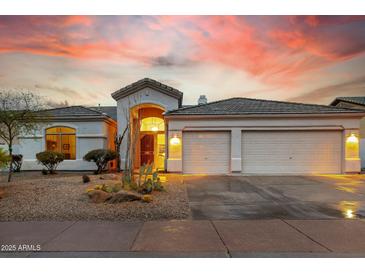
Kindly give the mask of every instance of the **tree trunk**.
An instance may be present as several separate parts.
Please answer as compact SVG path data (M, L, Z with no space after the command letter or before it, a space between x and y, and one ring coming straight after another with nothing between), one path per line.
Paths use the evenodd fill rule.
M9 144L8 148L9 150L10 162L9 169L8 178L8 182L11 182L12 175L13 165L12 150L12 144Z

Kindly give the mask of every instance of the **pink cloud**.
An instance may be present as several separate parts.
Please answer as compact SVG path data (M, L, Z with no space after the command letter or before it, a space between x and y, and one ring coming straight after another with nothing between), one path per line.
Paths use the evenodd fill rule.
M365 50L365 38L363 32L365 16L304 16L274 17L212 16L146 16L142 17L118 16L105 17L87 16L0 16L0 53L16 52L81 59L99 59L120 62L130 60L146 66L167 65L171 66L194 62L224 66L243 71L266 83L277 85L291 85L296 78L308 72L361 55Z

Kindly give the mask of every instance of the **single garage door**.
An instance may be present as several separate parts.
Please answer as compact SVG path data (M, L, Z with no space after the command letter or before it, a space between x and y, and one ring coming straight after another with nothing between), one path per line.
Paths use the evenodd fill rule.
M230 173L230 132L183 132L183 173L196 173L219 174Z
M252 132L242 132L242 173L339 173L341 172L342 146L342 135L340 131L252 131Z

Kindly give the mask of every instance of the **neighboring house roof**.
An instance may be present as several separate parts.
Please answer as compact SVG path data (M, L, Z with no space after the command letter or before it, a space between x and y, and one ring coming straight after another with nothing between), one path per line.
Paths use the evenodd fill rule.
M101 118L110 118L114 119L106 113L101 112L88 107L82 106L70 106L68 107L63 107L50 109L42 110L41 113L52 118L53 119L80 119Z
M117 121L117 107L115 106L100 106L96 107L89 107L90 109L95 110L99 112L104 113L116 121Z
M179 105L181 106L183 96L182 92L174 88L152 79L148 78L145 78L140 80L122 88L114 92L111 96L116 100L118 100L129 95L138 91L144 88L149 87L155 90L173 97L179 100Z
M165 116L184 115L241 115L264 114L317 114L340 113L360 113L363 111L358 110L321 105L308 104L267 100L244 98L230 98L205 104L182 108L166 112Z
M355 104L363 106L365 106L365 96L358 96L356 97L338 97L329 105L335 106L341 101Z

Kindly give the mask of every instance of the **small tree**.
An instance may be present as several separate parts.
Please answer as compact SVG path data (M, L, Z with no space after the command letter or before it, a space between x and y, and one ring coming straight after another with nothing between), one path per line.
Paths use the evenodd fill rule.
M10 157L1 147L0 150L0 168L2 168L6 167L8 163L9 163L11 158Z
M51 151L44 151L39 153L38 154L37 152L36 157L39 163L45 166L50 174L54 174L57 172L55 172L58 166L65 158L64 154L62 153Z
M127 125L124 130L122 134L123 135L117 134L115 135L114 140L115 150L117 154L116 158L117 166L117 172L120 172L121 170L121 165L120 152L120 148L123 140L128 129L128 125Z
M8 152L10 156L10 161L8 178L8 182L10 182L13 169L13 163L12 159L13 149L13 144L16 138L22 135L34 134L39 125L37 122L37 111L42 110L41 98L29 92L13 91L8 90L6 91L0 91L0 138L4 140L8 146Z
M97 149L95 150L90 151L82 158L86 161L91 162L95 162L97 169L94 174L100 174L107 166L108 162L113 160L117 158L117 153L114 151L107 149Z

